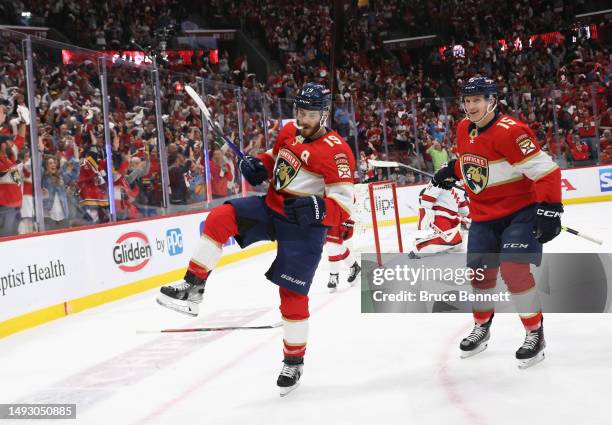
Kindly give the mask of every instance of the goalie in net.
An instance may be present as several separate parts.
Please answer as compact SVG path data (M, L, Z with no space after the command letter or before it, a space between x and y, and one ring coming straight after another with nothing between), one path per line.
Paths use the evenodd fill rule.
M462 244L461 226L469 228L471 221L469 216L468 201L465 191L452 187L444 188L434 186L430 184L419 194L419 218L418 225L419 235L415 240L414 246L411 255L426 254L434 254L448 251Z

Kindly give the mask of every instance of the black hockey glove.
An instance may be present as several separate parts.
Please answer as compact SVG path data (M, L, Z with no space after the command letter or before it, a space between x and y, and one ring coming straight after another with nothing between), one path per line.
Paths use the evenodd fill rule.
M251 185L256 186L262 183L268 179L268 173L262 161L257 158L248 155L239 161L239 168L242 174Z
M325 204L323 198L313 195L312 196L304 197L289 198L284 200L284 211L289 222L301 225L307 225L320 224L325 216L326 210Z
M545 243L550 241L556 237L561 231L561 216L564 210L561 203L541 203L536 206L536 212L535 223L533 232L537 240L541 243Z
M437 187L439 187L446 190L450 190L454 185L457 180L454 173L454 167L456 159L451 160L445 165L438 170L435 174L432 179L432 184Z

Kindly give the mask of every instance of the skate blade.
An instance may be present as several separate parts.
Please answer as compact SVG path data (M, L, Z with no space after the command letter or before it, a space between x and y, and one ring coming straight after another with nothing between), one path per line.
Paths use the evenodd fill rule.
M297 388L300 384L299 380L297 383L292 386L288 387L279 387L280 389L280 397L284 397Z
M177 300L160 293L158 295L156 300L158 304L162 306L172 310L189 316L194 317L198 316L199 312L198 304L194 303L190 301L185 301Z
M545 355L543 351L539 353L534 357L530 359L523 360L519 360L518 368L522 370L529 368L539 363L545 359Z
M358 281L361 271L357 273L357 274L353 280L349 280L347 279L349 286L353 287Z
M338 291L338 287L329 288L328 286L329 293L334 293Z
M475 349L471 351L462 351L460 357L460 358L464 359L472 357L480 353L485 350L488 347L488 343L484 343Z

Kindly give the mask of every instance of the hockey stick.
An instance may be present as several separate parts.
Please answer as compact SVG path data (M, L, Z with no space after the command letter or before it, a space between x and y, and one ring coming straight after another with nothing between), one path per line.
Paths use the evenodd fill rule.
M574 229L570 228L566 226L561 226L561 229L571 234L582 238L590 241L597 244L602 245L603 241L593 237L589 235L587 235Z
M386 168L391 167L397 167L406 168L423 175L428 177L433 178L434 175L425 171L419 169L402 163L393 161L373 160L369 160L369 163L375 167L382 167ZM466 191L463 187L459 186L455 183L453 183L453 187L459 190Z
M193 328L164 329L160 330L139 330L135 332L138 334L161 333L174 333L197 332L211 332L222 331L245 330L272 329L281 327L283 324L283 322L278 322L270 325L252 326L237 326L215 327Z
M459 230L461 223L445 232L445 231L441 230L438 226L431 222L430 226L438 236L444 240L444 242L448 243L454 238L456 234Z
M187 93L194 101L200 109L204 115L210 127L219 138L227 145L231 148L240 159L243 159L244 155L238 146L237 146L232 142L224 135L222 130L217 122L213 120L210 111L205 104L201 98L193 88L186 84L184 88Z
M398 162L393 161L373 160L369 160L368 162L375 167L399 167L406 168L426 176L432 178L433 174L426 172L414 167Z
M370 160L369 163L376 167L401 167L409 169L429 177L433 177L433 174L429 173L408 165L397 162L391 161L374 160ZM590 241L597 244L602 245L603 241L573 229L566 226L562 226L562 230L574 235ZM454 185L455 188L465 191L465 188Z

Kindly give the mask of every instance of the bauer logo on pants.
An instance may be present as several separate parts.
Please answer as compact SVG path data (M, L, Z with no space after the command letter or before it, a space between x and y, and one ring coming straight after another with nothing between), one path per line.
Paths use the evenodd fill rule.
M488 181L488 162L486 158L471 154L463 154L461 158L462 171L465 181L472 192L476 194L480 193L486 188Z

